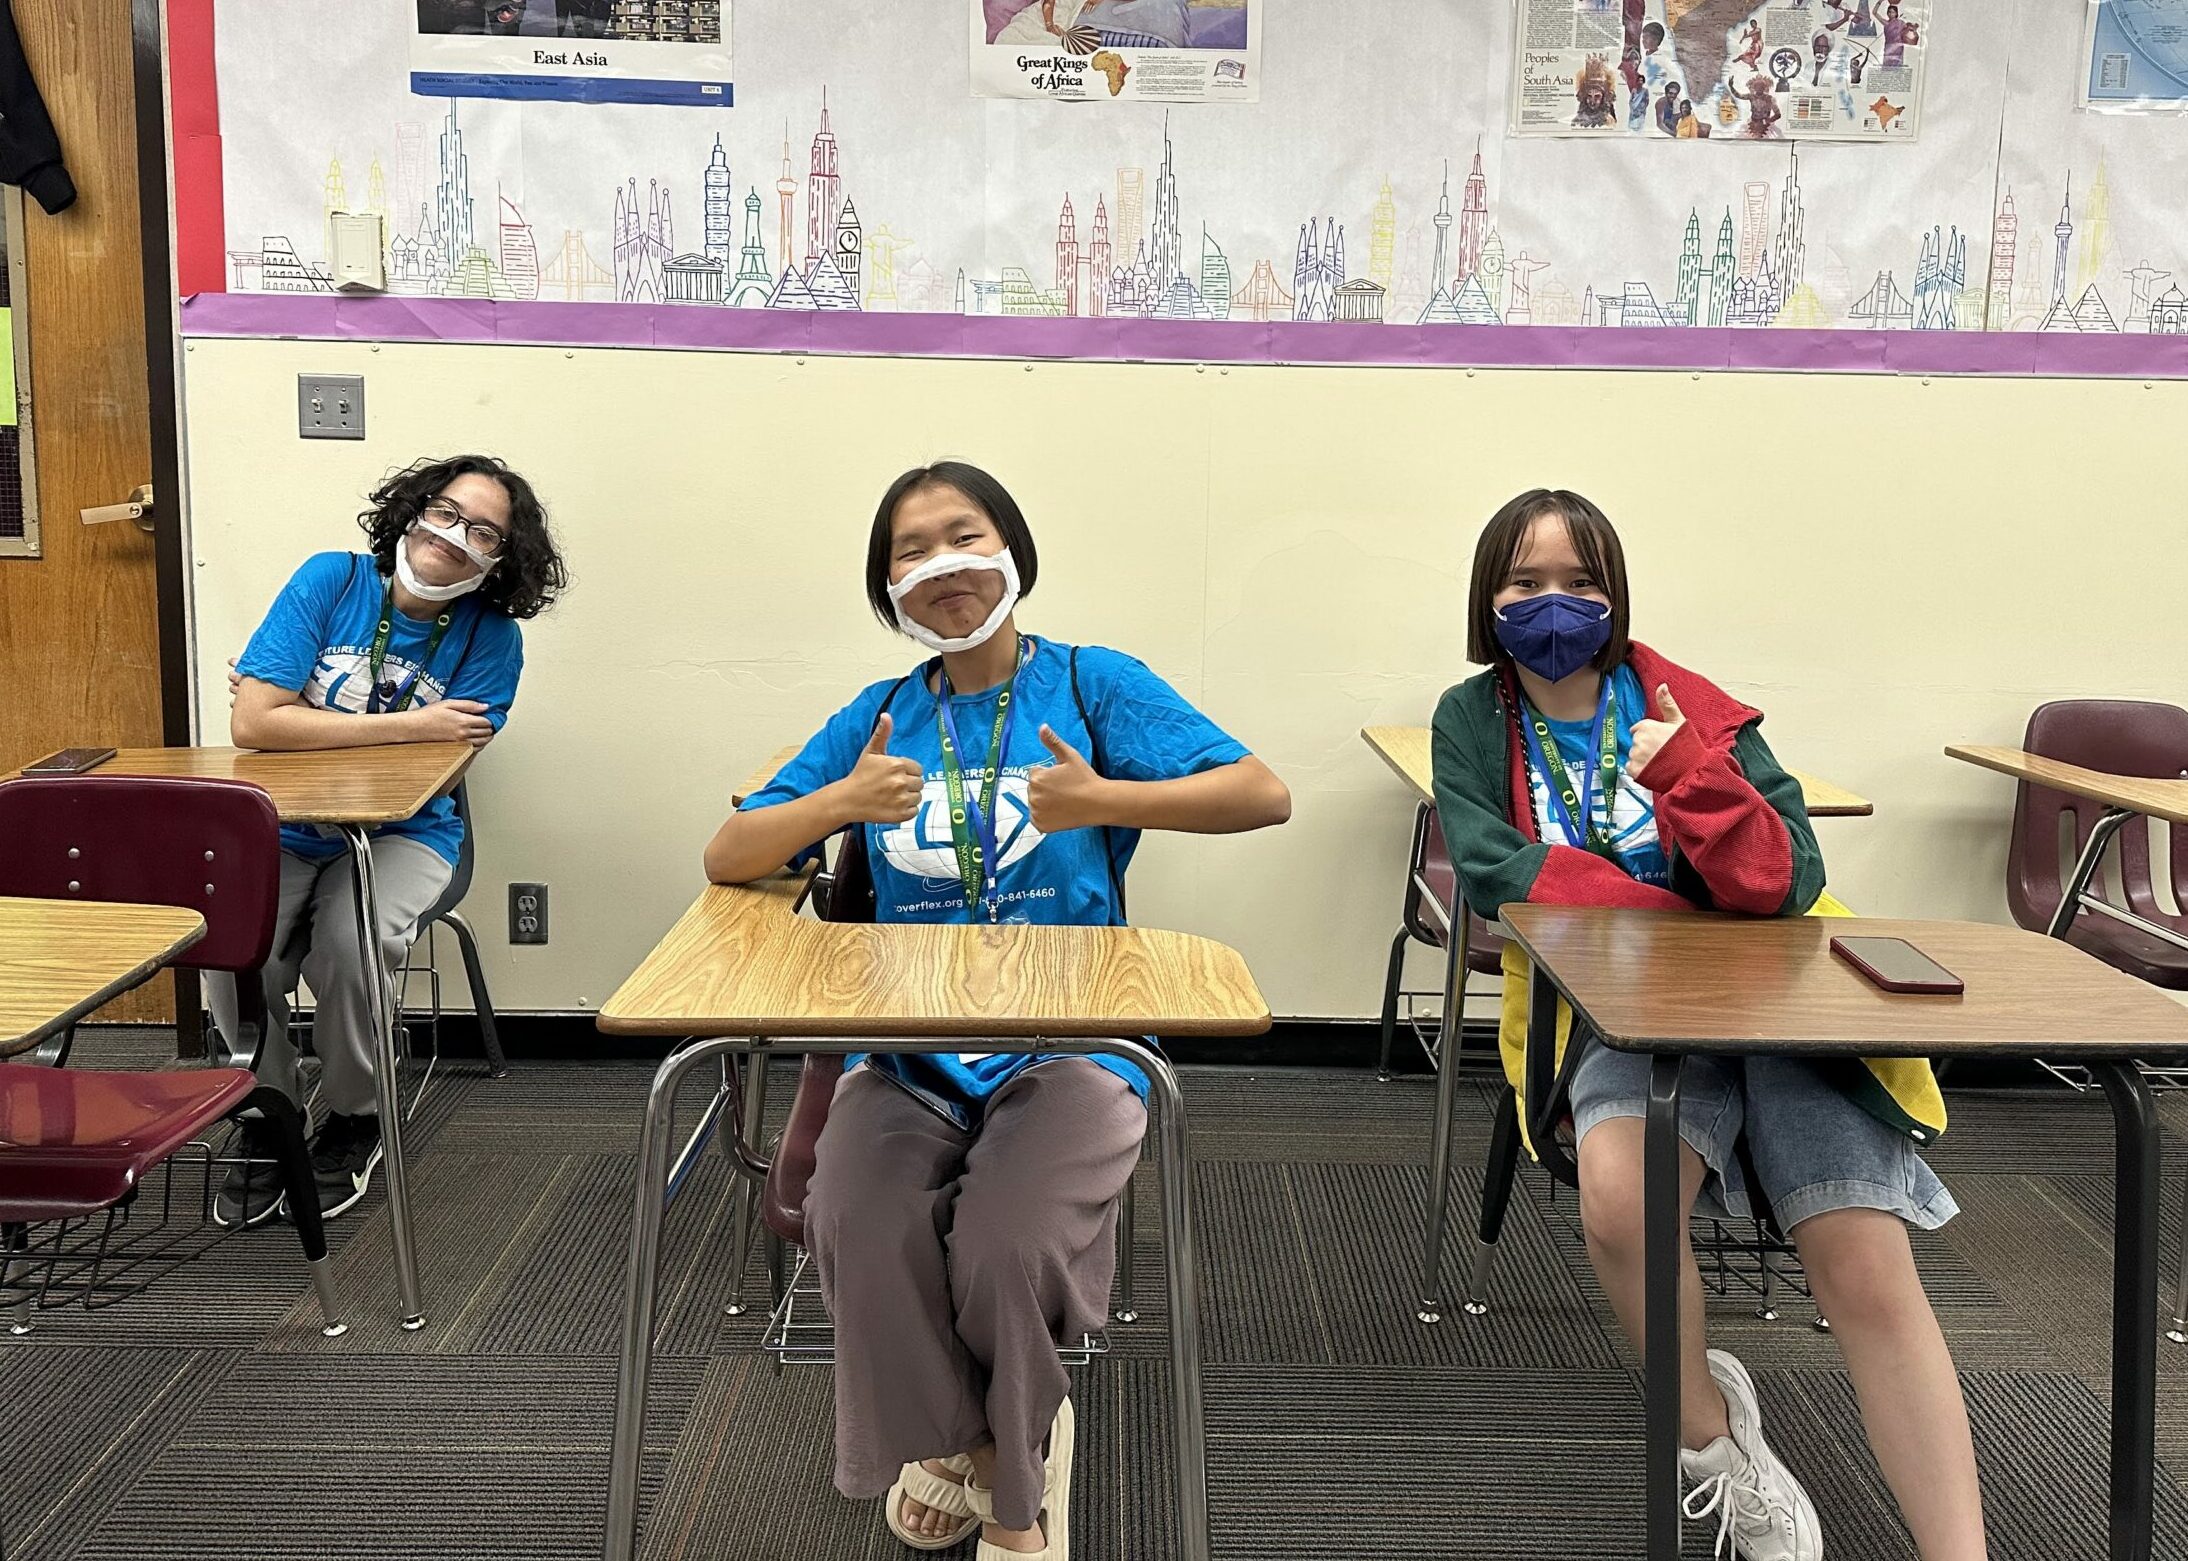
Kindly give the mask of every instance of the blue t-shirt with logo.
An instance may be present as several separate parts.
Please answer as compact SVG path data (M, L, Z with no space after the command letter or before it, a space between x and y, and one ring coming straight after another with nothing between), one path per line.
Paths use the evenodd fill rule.
M312 707L366 716L370 693L370 654L388 586L372 556L329 551L307 559L279 594L238 661L239 674L301 694ZM474 700L486 706L485 716L499 732L514 700L524 660L518 622L485 606L474 593L450 603L450 623L426 666L418 665L435 626L395 610L381 673L384 700L418 674L408 708L420 708L445 699ZM451 798L440 798L407 820L373 831L418 839L454 865L462 843L462 827ZM282 848L308 858L325 859L343 851L342 838L317 826L282 826Z
M1637 782L1628 765L1634 720L1648 718L1642 688L1630 666L1621 665L1613 675L1619 774L1609 833L1621 867L1637 881L1669 889L1671 867L1659 837L1652 793ZM1546 720L1576 790L1584 777L1596 775L1600 760L1600 726L1594 716L1576 721ZM1581 845L1564 826L1563 815L1530 748L1529 772L1539 838L1547 842ZM1591 782L1589 808L1600 820L1602 803Z
M1088 719L1081 718L1071 685L1072 647L1029 637L1014 688L996 799L997 915L1002 922L1104 926L1124 921L1111 884L1112 860L1119 885L1138 845L1139 831L1085 827L1046 837L1031 823L1027 775L1054 762L1038 735L1044 723L1108 778L1133 781L1172 780L1234 763L1249 754L1140 661L1113 650L1087 646L1076 652L1078 683ZM886 705L894 724L888 752L920 762L926 779L917 814L904 825L863 825L881 922L960 922L988 918L987 906L968 906L955 852L940 741L939 701L924 667L907 678L874 683L834 717L772 781L742 804L750 811L793 801L843 779L854 769ZM962 1125L970 1126L993 1093L1038 1057L947 1055L876 1055L865 1060ZM953 696L951 709L966 791L976 797L984 793L1001 689ZM1138 1069L1118 1058L1091 1058L1126 1079L1144 1099L1148 1085Z

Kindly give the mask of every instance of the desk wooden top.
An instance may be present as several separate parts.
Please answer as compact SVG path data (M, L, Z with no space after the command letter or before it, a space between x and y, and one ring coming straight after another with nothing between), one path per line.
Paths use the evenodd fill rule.
M203 938L206 924L198 912L175 907L104 902L0 898L0 1058L26 1050L152 976L169 958Z
M2062 941L1992 924L1829 917L1746 918L1512 903L1501 917L1516 943L1545 970L1569 1004L1615 1047L1635 1051L1873 1056L2143 1057L2188 1051L2188 1008ZM1883 993L1828 948L1833 936L1902 937L1965 982L1961 997Z
M1142 1035L1252 1035L1268 1030L1271 1015L1240 955L1223 944L1170 931L1132 928L949 924L835 925L797 916L804 875L780 875L750 886L707 888L601 1010L598 1027L608 1034L692 1036L795 1036L1136 1037Z
M1421 802L1434 803L1429 729L1421 727L1381 726L1362 728L1361 737L1413 791ZM1835 784L1797 771L1789 771L1803 789L1806 810L1811 817L1865 817L1874 814L1872 802Z
M1871 801L1831 782L1789 767L1787 772L1802 788L1806 813L1812 818L1873 816L1875 809Z
M452 791L479 751L462 742L383 745L314 751L266 752L223 747L125 749L90 773L104 775L206 778L242 781L267 790L284 824L353 824L375 827L407 820L433 800Z
M2030 783L2174 823L2188 824L2188 778L2150 778L2121 776L2087 769L2011 748L1974 745L1950 745L1944 750L1948 756Z
M747 798L765 788L773 779L802 749L797 745L779 750L755 770L742 787L732 794L732 807L741 807Z

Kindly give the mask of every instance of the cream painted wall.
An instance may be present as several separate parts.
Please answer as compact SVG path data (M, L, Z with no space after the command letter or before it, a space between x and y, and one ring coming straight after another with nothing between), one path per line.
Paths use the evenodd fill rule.
M566 604L526 628L527 671L513 721L473 771L482 846L473 906L498 1004L513 1011L596 1007L700 887L699 852L735 785L773 749L802 739L860 686L916 659L868 616L860 587L863 541L877 493L904 466L948 455L991 466L1022 500L1042 549L1042 579L1023 626L1138 653L1275 766L1296 794L1291 825L1243 840L1150 839L1133 877L1137 919L1214 935L1243 950L1280 1016L1372 1015L1396 914L1411 804L1356 734L1363 724L1424 721L1462 662L1465 568L1477 526L1510 493L1535 484L1574 486L1604 503L1627 539L1638 635L1765 709L1779 755L1873 797L1877 817L1819 823L1835 890L1865 912L2000 919L2009 783L1942 758L1947 740L2015 741L2033 704L2071 695L2182 699L2188 617L2169 608L2185 517L2151 466L2188 425L2188 385L1665 373L1453 371L869 360L641 351L204 339L187 344L186 406L202 733L225 741L224 667L302 555L356 544L361 493L386 470L421 453L487 448L531 475L548 499L576 577ZM301 371L365 374L371 438L362 444L298 440L293 377ZM553 885L552 945L506 948L504 884L519 878Z

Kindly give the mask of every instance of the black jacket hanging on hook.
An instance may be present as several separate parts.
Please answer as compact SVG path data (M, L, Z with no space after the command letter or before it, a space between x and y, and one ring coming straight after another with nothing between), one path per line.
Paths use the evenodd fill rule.
M63 164L59 140L24 54L10 3L0 0L0 182L19 185L49 214L57 214L74 203L78 192Z

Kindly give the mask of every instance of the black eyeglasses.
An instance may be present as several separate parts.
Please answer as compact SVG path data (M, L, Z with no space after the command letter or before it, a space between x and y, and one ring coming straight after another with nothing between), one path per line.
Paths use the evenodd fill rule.
M452 502L440 496L426 501L420 512L438 527L461 526L469 545L479 554L489 557L498 556L508 539L502 530L486 522L470 519Z

